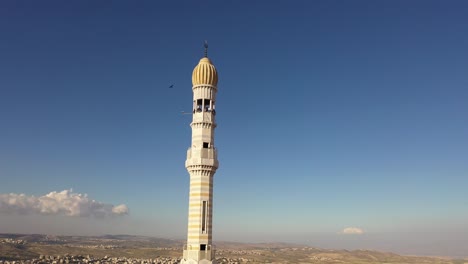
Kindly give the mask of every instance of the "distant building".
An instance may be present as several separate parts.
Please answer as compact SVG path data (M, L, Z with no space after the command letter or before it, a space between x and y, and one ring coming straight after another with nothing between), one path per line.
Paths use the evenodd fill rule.
M215 263L214 248L212 244L212 219L213 197L213 178L218 166L217 154L214 143L214 130L216 126L215 117L216 113L215 106L217 89L218 75L215 67L207 56L207 46L205 43L205 55L194 69L192 77L193 103L192 140L191 146L187 152L187 158L185 164L190 176L190 185L187 244L184 247L181 264L204 264Z

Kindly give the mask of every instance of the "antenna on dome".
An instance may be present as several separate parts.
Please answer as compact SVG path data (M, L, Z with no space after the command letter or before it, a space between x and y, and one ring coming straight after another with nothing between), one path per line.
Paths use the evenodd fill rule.
M208 52L208 44L207 40L205 40L204 45L205 50L204 51L204 57L209 57L207 56Z

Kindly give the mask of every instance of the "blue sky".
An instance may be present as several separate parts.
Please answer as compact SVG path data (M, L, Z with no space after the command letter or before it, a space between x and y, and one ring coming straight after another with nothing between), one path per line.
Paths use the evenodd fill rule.
M185 238L189 178L184 166L186 151L190 144L190 115L179 114L191 109L191 71L203 54L203 40L210 42L209 55L219 71L216 137L220 166L215 176L214 239L240 241L287 241L334 248L372 248L410 254L427 254L460 256L468 252L468 193L468 64L467 3L463 1L177 1L166 2L82 1L77 2L45 1L5 1L0 4L0 194L12 193L39 196L72 188L74 193L87 193L90 198L106 203L128 205L129 215L105 220L47 215L1 213L0 232L44 232L60 234L89 234L122 233ZM364 235L338 235L346 226L364 229Z

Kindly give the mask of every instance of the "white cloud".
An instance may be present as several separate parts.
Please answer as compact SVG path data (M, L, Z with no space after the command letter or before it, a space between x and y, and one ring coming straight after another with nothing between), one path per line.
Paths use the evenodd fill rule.
M29 214L31 213L47 215L60 215L71 216L88 217L92 216L100 218L110 216L124 215L128 214L128 207L123 204L115 206L110 204L107 204L88 198L87 194L83 194L73 193L71 189L58 192L51 192L43 196L38 197L12 193L8 194L0 194L0 213L12 213Z
M122 204L121 205L115 206L112 208L112 212L115 214L119 214L117 215L124 214L128 214L128 207L126 205Z
M348 228L344 228L340 233L339 231L339 234L352 235L359 235L364 234L364 230L360 228L354 227L346 227Z

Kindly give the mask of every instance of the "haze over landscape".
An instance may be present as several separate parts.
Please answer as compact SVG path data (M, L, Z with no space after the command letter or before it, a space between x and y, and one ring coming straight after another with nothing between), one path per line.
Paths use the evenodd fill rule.
M468 90L468 21L466 1L169 1L75 1L1 1L0 9L0 233L72 235L128 234L184 239L186 235L189 177L184 165L186 151L190 144L190 115L181 115L181 111L191 111L191 72L203 54L203 40L209 41L209 56L219 72L216 139L220 166L215 176L213 232L213 241L268 242L287 242L335 249L369 249L395 252L399 254L468 257Z

